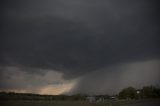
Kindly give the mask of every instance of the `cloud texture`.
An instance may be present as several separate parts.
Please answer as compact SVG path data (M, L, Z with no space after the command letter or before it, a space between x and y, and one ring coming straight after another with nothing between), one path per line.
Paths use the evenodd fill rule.
M2 68L0 73L4 73L6 74L10 73L12 69L9 71L4 70L8 67L17 67L22 72L17 72L27 78L26 74L37 75L41 74L45 76L49 72L45 70L52 70L62 74L61 79L65 80L82 79L73 90L75 92L82 92L75 88L86 87L81 91L87 92L89 88L84 82L97 80L98 82L92 85L96 86L104 78L105 82L112 83L111 78L122 75L124 79L130 79L126 76L131 76L133 72L129 71L134 69L134 67L128 69L124 67L118 73L114 68L121 65L132 64L139 62L154 61L159 61L153 64L159 63L160 51L159 43L160 27L158 11L159 9L158 5L159 1L157 0L120 0L122 1L116 0L64 0L26 0L28 1L20 0L6 0L1 3L2 16L1 21L2 28L0 39L1 43L0 50L0 65ZM91 78L93 77L95 72L101 74L97 77L105 76L101 80ZM7 86L6 81L7 75L1 82L1 88ZM35 78L35 83L23 78L31 85L40 84ZM157 64L154 69L148 73L157 73ZM145 68L140 71L135 71L135 73L145 73ZM107 84L103 86L106 89L111 84ZM40 85L43 85L43 81L49 78L42 79ZM150 77L148 78L154 83L156 81ZM127 81L122 83L127 87ZM147 78L142 79L142 80L148 82ZM53 78L53 82L59 78ZM16 86L16 83L9 82L12 84ZM9 76L14 76L14 72ZM17 87L22 84L17 83ZM128 70L125 74L124 70ZM100 90L100 94L104 90ZM95 92L98 91L95 87ZM135 67L142 67L137 65ZM143 84L136 85L136 86L143 85ZM141 78L139 81L141 83Z

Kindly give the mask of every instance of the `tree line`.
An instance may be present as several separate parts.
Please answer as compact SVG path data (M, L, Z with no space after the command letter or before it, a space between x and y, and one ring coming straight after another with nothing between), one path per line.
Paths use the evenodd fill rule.
M66 101L77 101L81 100L85 101L86 99L89 95L81 94L69 95L71 96L67 95L44 95L28 93L23 93L7 92L0 92L0 100L30 100L44 100L55 101L53 100L57 101L61 100ZM100 97L106 99L113 99L112 97L114 97L114 99L140 99L155 98L160 98L160 88L152 86L146 86L141 89L137 89L132 87L128 87L121 90L118 94L114 96L112 95L113 96L105 95L95 95L93 96L98 98Z
M79 95L81 94L74 95L68 96L70 95L42 95L38 94L26 93L22 93L8 92L0 92L0 100L3 100L1 101L6 100L31 100L36 101L40 100L55 101L63 100L63 101L67 100L65 101L70 100L70 101L74 100L72 101L81 100L85 100L86 96L87 95Z
M153 86L146 86L141 89L138 89L131 87L126 88L121 91L118 96L119 99L140 99L155 98L160 98L160 88Z

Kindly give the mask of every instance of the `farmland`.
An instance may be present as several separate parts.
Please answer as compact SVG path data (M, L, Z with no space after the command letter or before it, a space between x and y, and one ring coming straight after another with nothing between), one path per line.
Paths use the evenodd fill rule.
M34 101L33 99L33 101L17 100L4 101L0 101L0 105L3 106L141 106L138 104L149 104L153 103L151 104L155 103L160 104L159 99L154 99L156 100L127 100L129 101L125 100L108 100L102 103L103 102L99 103L90 103L86 101ZM158 105L153 105L156 106L160 106Z
M2 105L0 106L109 106L109 102L108 104L106 103L93 103L78 101L55 101L57 102L53 101L10 101L4 102L5 101L1 102Z

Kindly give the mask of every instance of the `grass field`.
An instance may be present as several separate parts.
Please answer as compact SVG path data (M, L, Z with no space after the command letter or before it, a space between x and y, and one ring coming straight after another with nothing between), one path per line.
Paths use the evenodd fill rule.
M120 100L122 101L116 100L108 100L110 101L106 101L103 103L91 103L83 101L0 101L0 106L127 106L129 104L141 103L145 102L145 103L149 101L147 100L148 101L144 100L138 101L139 100L126 101ZM160 100L155 100L158 101Z
M80 101L3 101L1 102L0 103L1 103L0 106L110 106L110 102L98 103L92 103ZM118 103L114 102L112 106L120 106Z

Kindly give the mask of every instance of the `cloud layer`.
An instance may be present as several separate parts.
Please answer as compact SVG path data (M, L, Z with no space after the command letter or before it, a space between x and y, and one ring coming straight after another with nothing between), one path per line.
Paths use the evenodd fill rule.
M1 73L9 74L9 76L16 74L10 70L13 68L9 68L10 71L6 71L6 67L15 67L21 70L16 73L20 73L22 77L27 75L27 78L29 78L28 74L32 75L45 75L49 72L45 70L53 70L62 74L62 79L66 81L79 78L83 78L77 86L81 88L83 82L93 80L92 75L95 71L105 75L107 77L112 74L115 76L119 76L123 71L118 72L108 68L123 64L127 64L145 61L159 60L160 52L159 41L160 27L158 11L159 9L158 5L159 1L157 0L143 0L139 1L127 0L98 0L100 1L92 0L44 0L26 0L28 1L20 0L13 1L11 0L5 0L2 4L2 19L1 17L2 29L0 39L1 43L0 50L0 65L2 69ZM48 78L41 78L40 83L35 78L35 84L37 86L42 85L47 82ZM1 88L7 86L6 80L7 76L3 76L6 77L1 82ZM29 83L35 85L29 79L22 79ZM21 83L16 84L16 82L9 82L18 87ZM130 72L123 77L128 78ZM86 84L85 93L89 87ZM110 77L108 80L104 78L106 82L110 81ZM60 78L55 78L53 82ZM56 74L51 74L55 77ZM149 79L154 82L152 78ZM136 71L138 74L140 71Z
M81 78L77 84L77 86L71 90L72 91L68 93L76 93L78 92L84 94L91 94L89 95L96 94L116 94L121 90L126 87L131 86L137 88L141 88L144 86L152 85L156 86L160 86L159 84L160 78L159 80L160 72L159 73L160 66L160 61L153 60L151 61L146 61L131 63L123 64L115 66L108 68L104 68L100 70L95 71L86 75Z

